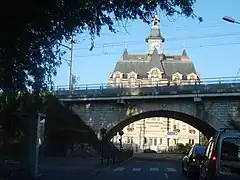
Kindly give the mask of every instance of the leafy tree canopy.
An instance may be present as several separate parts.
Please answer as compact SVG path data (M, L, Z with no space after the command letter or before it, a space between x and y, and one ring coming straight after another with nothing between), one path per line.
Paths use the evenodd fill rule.
M0 14L3 20L1 28L0 39L0 90L6 93L11 92L27 91L29 88L37 92L46 90L52 82L51 77L56 74L56 69L61 63L58 54L60 53L59 44L64 39L69 40L71 35L88 31L94 41L94 36L99 35L103 26L108 26L110 31L115 32L114 22L130 19L140 19L147 23L155 11L158 7L164 15L170 16L178 14L188 17L196 17L193 11L194 0L106 0L50 0L34 1L30 0L22 1L13 0L4 2L0 8Z

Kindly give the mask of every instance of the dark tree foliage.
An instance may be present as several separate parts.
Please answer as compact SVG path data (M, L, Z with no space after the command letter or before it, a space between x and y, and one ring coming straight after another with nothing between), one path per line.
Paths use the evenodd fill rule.
M61 63L58 55L59 51L59 43L64 39L69 40L70 36L85 31L89 32L93 40L95 35L100 35L102 26L108 26L110 31L115 32L114 22L130 19L140 19L147 23L158 7L164 15L170 16L177 14L183 15L187 17L196 17L193 11L193 7L195 0L108 0L46 0L34 1L30 0L20 1L14 0L5 2L0 7L0 14L3 21L2 22L0 37L0 90L6 93L22 92L31 89L37 92L45 90L52 84L51 76L56 75L57 68Z

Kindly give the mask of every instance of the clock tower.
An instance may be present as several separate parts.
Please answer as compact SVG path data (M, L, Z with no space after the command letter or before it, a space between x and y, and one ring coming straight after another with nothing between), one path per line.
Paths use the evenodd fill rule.
M156 48L159 54L163 54L163 50L162 43L163 43L165 39L161 36L160 30L159 23L160 22L157 16L155 16L152 21L153 26L152 24L150 35L146 38L146 42L148 43L148 54L152 54L155 48Z

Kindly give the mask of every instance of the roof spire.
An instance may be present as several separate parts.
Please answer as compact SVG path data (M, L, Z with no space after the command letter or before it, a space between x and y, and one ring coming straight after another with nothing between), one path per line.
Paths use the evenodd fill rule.
M186 56L187 57L186 49L184 47L182 54L182 56Z
M128 53L127 48L125 48L123 53L122 58L123 60L127 60L128 58Z

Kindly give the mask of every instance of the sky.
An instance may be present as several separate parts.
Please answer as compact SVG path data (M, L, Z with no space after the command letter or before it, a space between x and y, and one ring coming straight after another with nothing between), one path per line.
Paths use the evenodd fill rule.
M198 0L194 7L195 14L202 17L204 21L201 23L196 19L181 17L182 16L167 17L162 13L157 12L160 19L160 25L161 33L165 40L163 46L165 54L181 54L185 47L189 56L201 78L228 77L235 77L240 67L240 60L239 56L240 46L240 25L226 22L222 20L222 16L229 16L240 21L240 13L239 9L240 5L240 0ZM101 36L95 39L95 48L89 52L91 41L87 33L81 34L76 37L77 44L74 44L73 51L73 67L72 74L78 77L78 85L89 84L100 84L107 83L109 76L123 52L126 46L129 53L147 53L147 44L144 39L149 35L151 26L139 20L134 21L126 21L115 27L119 32L113 34L106 27L102 31ZM62 64L58 69L58 74L53 79L56 86L67 86L68 82L68 65L64 60ZM67 53L63 58L67 59L69 57Z

